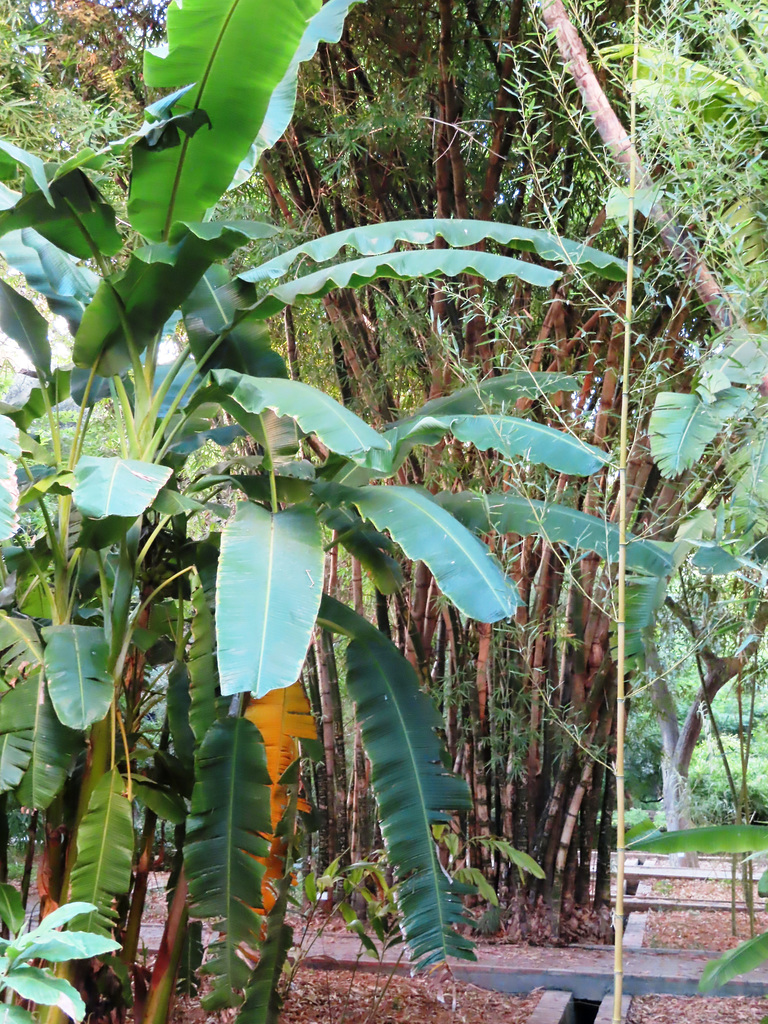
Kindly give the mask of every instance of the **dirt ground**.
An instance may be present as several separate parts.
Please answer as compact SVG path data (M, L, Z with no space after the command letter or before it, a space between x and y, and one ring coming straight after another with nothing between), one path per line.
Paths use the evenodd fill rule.
M732 936L731 915L725 911L649 911L643 945L647 947L669 949L707 950L723 952L733 948L741 941L750 937L749 918L745 912L737 913L737 937ZM768 931L768 913L760 912L755 915L756 933Z
M649 996L633 998L627 1024L711 1024L715 1021L719 1024L762 1024L768 1013L768 999L754 999L738 997L730 998L683 998L668 996Z
M488 1024L493 1021L505 1024L525 1024L539 1000L542 992L536 991L524 996L507 996L463 984L432 979L393 977L384 991L388 978L360 972L302 970L298 973L280 1018L281 1024ZM200 1009L198 1000L181 1000L175 1008L172 1024L224 1024L231 1018L227 1013L214 1015Z

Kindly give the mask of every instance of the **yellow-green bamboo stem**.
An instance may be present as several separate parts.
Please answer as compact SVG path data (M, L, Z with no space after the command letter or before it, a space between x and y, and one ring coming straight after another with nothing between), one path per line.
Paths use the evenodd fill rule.
M632 156L629 167L627 272L623 356L619 480L619 552L617 590L617 739L615 768L617 807L617 866L616 889L613 1024L622 1024L622 1012L624 964L623 950L624 928L625 842L625 764L626 696L626 576L627 554L627 477L632 325L633 311L635 198L637 170L635 157L636 127L636 86L638 75L639 29L639 0L635 0L630 108L630 149Z

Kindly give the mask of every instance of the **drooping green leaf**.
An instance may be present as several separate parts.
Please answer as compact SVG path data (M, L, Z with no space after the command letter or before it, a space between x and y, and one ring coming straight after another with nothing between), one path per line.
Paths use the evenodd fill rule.
M20 931L24 923L25 917L25 912L20 893L14 886L3 882L0 886L0 918L13 936Z
M214 976L215 986L208 1008L213 1009L236 1004L248 981L248 967L237 951L242 943L257 947L263 918L258 913L264 866L256 859L268 856L268 844L263 835L271 832L269 776L263 742L257 728L245 718L228 718L213 725L199 752L184 854L192 916L211 919L215 928L225 934L210 947L204 971Z
M83 515L95 518L114 516L136 518L148 508L171 475L171 469L136 460L82 456L75 467L76 486L74 492L74 502Z
M758 852L768 849L768 827L753 825L723 825L688 829L642 837L632 844L632 848L666 854L690 852L697 852L703 854L736 854Z
M113 904L116 899L129 891L133 858L134 838L131 805L124 793L124 782L118 770L114 769L102 777L94 788L87 811L77 831L77 855L71 878L71 900L90 902L97 908L83 917L81 924L82 929L109 935L117 917Z
M276 287L243 311L241 318L266 319L303 298L319 298L338 288L361 287L379 278L406 280L424 278L451 277L469 273L495 283L503 277L515 277L536 287L548 288L562 275L539 265L504 256L471 250L448 249L408 251L360 259L334 265Z
M121 944L107 937L87 932L67 931L57 931L48 926L44 928L38 927L17 937L6 950L6 956L16 962L40 958L53 963L59 963L77 959L86 959L119 949ZM93 910L93 904L80 904L80 913Z
M293 942L293 928L285 922L288 897L291 882L289 874L277 882L278 896L267 917L266 931L259 959L247 986L245 1002L238 1017L238 1024L278 1024L283 1002L280 985L282 972Z
M77 753L82 747L82 736L61 723L53 707L44 674L40 671L33 676L36 691L32 729L32 745L29 765L18 790L18 797L23 804L42 810L46 810L61 790Z
M232 326L237 318L240 301L226 268L214 265L205 273L182 306L191 351L201 372L209 369L224 368L255 377L289 377L283 358L272 348L270 335L266 325L260 322L245 322Z
M137 250L125 270L102 282L84 314L75 338L73 358L76 365L89 368L96 364L99 375L108 376L120 373L131 365L131 356L126 335L128 331L135 349L141 353L150 341L158 335L171 315L187 298L213 262L228 257L236 248L255 238L269 237L276 230L267 224L240 222L175 223L169 242Z
M51 352L48 337L48 326L46 320L37 310L33 304L4 281L0 279L0 329L17 343L36 368L44 375L50 371Z
M657 396L649 424L649 431L652 455L663 475L668 478L673 478L699 460L710 442L718 435L728 421L745 413L754 399L750 392L735 387L731 387L719 393L716 402L705 404L697 394L679 394L664 392Z
M173 3L168 12L168 49L145 52L144 76L149 88L176 89L195 83L195 87L174 100L177 116L200 110L205 112L211 126L184 138L180 145L146 153L140 165L134 167L128 211L134 228L150 239L165 238L172 223L179 220L201 220L206 210L219 200L257 135L269 106L272 92L287 72L310 16L319 9L320 0L288 0L276 6L263 0L185 0L184 5ZM269 31L254 31L254 26L267 26Z
M82 170L74 170L50 183L51 206L41 191L31 191L21 198L14 207L0 214L0 235L26 228L33 228L60 249L80 259L94 258L95 250L105 255L115 255L122 247L122 239L116 227L115 213Z
M297 381L274 378L257 378L247 377L229 370L215 370L212 375L218 385L249 413L260 414L269 409L279 415L293 417L305 433L313 432L333 451L352 459L374 449L385 451L389 449L388 442L362 420L323 392Z
M756 936L742 943L734 949L730 950L718 959L707 963L703 970L699 984L699 991L704 994L719 988L739 975L745 974L761 966L768 958L768 932Z
M258 506L245 502L239 505L236 515L223 532L218 573L216 613L217 648L221 693L229 695L249 690L261 697L274 688L292 685L299 676L309 643L321 597L324 559L320 529L314 510L308 506L296 506L273 515Z
M5 540L13 536L18 528L19 521L17 513L18 499L18 487L15 463L6 455L0 455L0 540Z
M563 506L526 498L511 492L496 492L485 495L467 491L454 493L441 492L434 499L449 511L464 525L478 533L486 533L492 530L500 534L512 533L524 536L539 534L552 543L562 543L575 550L594 551L610 562L618 561L619 532L617 527L601 518ZM628 534L627 567L659 576L667 576L673 569L672 555L660 544Z
M494 449L507 459L522 457L535 464L542 463L556 471L576 475L591 475L610 461L605 451L582 441L571 434L531 420L509 416L481 415L415 418L386 432L383 436L390 443L392 454L372 452L365 462L378 473L389 475L396 471L413 448L419 444L434 445L449 431L460 441L473 443L479 450Z
M42 1005L57 1007L74 1021L80 1022L85 1014L85 1005L77 990L67 981L40 968L25 964L8 972L3 979L4 985L14 991L23 999L27 999Z
M204 953L202 938L202 921L193 921L188 924L184 940L184 945L179 966L176 983L176 994L180 996L193 997L199 995L200 985L198 973L203 961Z
M515 586L505 575L485 545L423 491L399 486L348 488L340 488L332 484L317 484L314 489L316 495L330 506L339 502L353 505L380 530L387 530L409 558L424 561L433 573L441 589L464 614L481 621L494 622L512 615L519 602Z
M190 690L190 675L187 665L181 662L174 662L168 675L167 700L168 721L175 755L191 771L194 761L195 735L190 724L191 697Z
M0 1005L0 1024L35 1024L35 1020L30 1012L21 1008L16 1006Z
M95 292L99 281L98 276L49 241L32 228L25 228L0 236L0 252L9 266L23 274L30 288L46 297L52 313L65 317L73 334L79 324L86 306Z
M337 532L338 542L352 554L371 575L379 592L389 595L396 592L403 584L403 575L400 565L390 553L394 545L386 536L367 524L351 509L328 507L321 514L321 518L327 527Z
M424 417L462 416L489 412L503 406L509 408L520 399L534 399L560 391L572 392L578 390L580 384L578 378L562 373L519 370L488 378L475 384L469 385L427 402L412 414L398 421L395 426L399 428Z
M16 176L17 165L24 167L28 172L33 182L46 198L48 202L52 203L44 162L38 157L5 140L0 140L0 178L5 180Z
M191 626L192 640L187 661L190 680L190 693L189 724L194 736L198 749L217 717L216 704L216 693L218 681L218 674L215 654L214 621L199 576L195 575L192 581L192 592L191 597L194 613Z
M252 282L275 279L283 276L300 256L306 255L317 262L324 262L335 257L343 247L349 246L365 257L380 256L391 251L398 241L416 245L430 245L438 237L445 239L449 246L466 247L477 245L484 240L491 239L507 247L528 252L536 252L542 259L581 268L586 273L594 272L613 280L625 280L626 266L623 261L585 245L542 231L516 225L477 220L447 219L424 219L363 226L333 233L300 245L256 268L241 275L243 279Z
M743 529L756 529L764 532L768 527L768 429L761 425L749 431L729 460L729 468L732 478L736 481L733 494L733 507Z
M102 719L109 709L113 694L113 680L108 667L109 647L102 627L70 625L48 626L42 632L45 643L45 668L50 696L59 720L65 725L76 730L85 730L93 723Z
M297 49L285 74L272 93L263 123L256 139L244 160L240 163L230 187L236 187L248 179L255 168L263 152L273 147L282 136L291 120L296 102L298 73L300 64L313 58L321 42L336 43L341 37L345 19L350 8L355 4L366 0L328 0L323 6L309 21Z
M133 789L135 796L151 810L156 814L158 818L176 825L180 825L184 823L186 816L186 806L183 798L171 788L161 786L148 781L133 780Z
M347 686L355 704L364 742L372 767L371 783L379 807L382 832L397 879L397 901L403 915L403 927L413 960L421 969L452 956L473 960L472 943L453 929L465 920L462 903L451 881L438 862L432 826L450 822L454 811L469 808L471 801L465 782L443 765L445 753L436 731L442 728L442 720L428 696L420 690L415 669L380 632L338 602L325 595L319 619L321 626L353 637L347 649Z

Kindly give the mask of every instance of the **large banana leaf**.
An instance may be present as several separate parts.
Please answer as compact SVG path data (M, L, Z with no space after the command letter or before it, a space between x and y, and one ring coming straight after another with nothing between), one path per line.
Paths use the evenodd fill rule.
M258 912L264 867L260 860L268 855L268 845L263 836L271 831L269 780L263 743L256 727L246 719L228 718L213 725L199 752L184 854L192 916L212 919L215 928L224 934L209 950L209 958L203 970L215 977L215 989L207 1006L212 1009L238 1004L238 993L246 988L249 974L248 967L238 953L241 943L256 948L263 918Z
M523 536L539 534L552 543L562 543L576 550L594 551L607 561L614 562L618 559L619 543L619 531L617 527L603 519L564 506L526 498L510 492L496 492L485 495L472 492L441 492L434 499L469 528L481 534L493 531L501 534L514 533ZM666 576L673 570L672 556L663 545L628 534L627 567L658 576Z
M89 902L97 908L79 921L83 930L109 934L117 917L113 904L117 898L126 894L130 887L134 840L131 804L124 794L124 782L118 770L114 769L102 777L94 788L87 811L77 831L77 855L71 878L70 900Z
M260 697L277 687L291 686L299 676L309 643L322 593L324 555L320 530L314 510L308 506L296 506L272 515L259 506L245 502L240 504L235 517L223 531L218 572L216 615L217 648L221 693L228 695L250 690Z
M706 405L697 394L661 393L657 396L649 423L649 432L652 455L663 475L668 478L672 478L694 465L702 456L707 446L721 431L729 419L743 415L755 400L750 392L735 387L731 387L719 393L715 402Z
M0 279L0 329L17 343L23 352L43 375L49 372L51 356L47 322L32 303L4 281Z
M16 467L14 461L3 453L0 457L0 540L4 540L13 536L18 528L19 521L16 509L18 505L18 485L16 473Z
M36 682L40 672L39 667L34 675L18 683L0 697L0 793L16 789L29 765L32 752L36 702L38 692Z
M705 965L699 984L699 992L706 993L721 987L734 978L758 968L768 960L768 933L763 933L744 942L734 949L730 950L718 959L710 962Z
M218 676L215 652L215 637L214 620L198 576L193 577L191 598L194 613L191 626L192 642L190 646L187 664L190 680L189 724L198 748L217 718L217 692Z
M238 247L253 239L269 237L276 230L265 223L238 221L239 222L175 223L168 242L137 250L132 256L126 270L102 282L84 314L75 338L73 358L76 365L89 368L96 364L99 375L108 376L120 373L131 365L131 355L127 340L127 334L139 353L159 334L171 315L184 301L214 261L228 257Z
M384 438L390 443L392 453L371 452L366 461L376 472L391 475L403 462L411 450L418 444L434 445L449 431L460 441L473 443L479 450L494 449L507 459L522 457L535 464L543 463L555 471L577 475L590 475L604 466L610 460L606 453L568 433L532 420L508 416L486 415L463 415L416 418L385 433Z
M392 250L398 241L416 245L429 245L438 237L445 239L449 246L462 247L474 246L488 238L510 248L537 253L542 259L579 267L585 272L598 273L613 280L625 280L627 265L621 260L580 243L565 239L544 231L508 224L477 220L447 219L421 219L363 226L333 233L300 245L241 275L244 280L252 282L281 278L301 255L306 255L317 262L324 262L335 257L343 247L349 246L364 256L380 256Z
M762 425L750 430L742 443L732 457L731 474L736 480L733 495L733 506L737 515L743 517L743 528L754 528L763 532L768 528L768 430Z
M85 308L95 292L100 278L86 267L80 265L66 253L55 246L31 227L4 234L0 239L0 252L10 267L22 273L31 289L45 296L52 313L64 317L73 333L77 329Z
M353 505L379 529L388 531L409 558L424 561L431 570L443 592L464 614L481 621L491 622L510 617L520 602L513 582L508 580L487 547L423 491L412 487L390 486L371 486L356 488L345 488L332 484L317 484L313 491L323 501L332 505L339 502Z
M26 228L32 228L60 249L80 259L94 258L94 247L103 255L115 255L122 247L122 239L116 227L115 211L106 203L98 190L81 170L74 170L50 183L51 204L41 190L28 191L12 208L0 214L0 235Z
M254 170L263 152L274 146L281 137L290 123L296 103L298 73L300 64L313 58L321 42L332 43L338 42L341 37L346 16L351 6L366 0L327 0L322 7L309 21L297 49L283 78L272 93L263 124L245 160L241 162L230 187L234 187L244 182Z
M44 675L41 671L34 674L36 694L32 727L32 742L30 762L17 794L24 805L43 810L47 809L61 790L78 752L83 748L82 736L61 723L53 707Z
M470 273L495 283L503 277L515 277L531 285L544 288L550 287L562 275L547 268L510 257L472 250L448 249L430 250L408 251L360 259L334 265L276 287L243 311L241 318L266 319L303 298L319 298L338 288L361 287L379 278L406 280L421 278L450 277Z
M281 781L285 773L299 756L299 739L317 739L317 727L301 682L297 682L286 688L272 691L264 697L252 700L244 716L257 727L263 738L269 775L271 780L270 797L271 826L269 855L265 862L265 872L262 884L262 903L265 910L271 913L276 901L277 882L285 875L288 839L279 827L290 801L289 788ZM298 809L309 812L309 803L299 798Z
M236 1024L278 1024L283 1002L280 986L281 977L293 940L293 928L285 923L285 918L291 881L289 876L284 876L280 883L278 897L267 918L266 931L258 963L249 981L244 1002Z
M168 48L146 52L144 71L146 85L155 89L179 89L195 82L195 86L173 103L178 115L204 110L210 125L185 138L179 146L153 149L134 167L128 212L134 228L150 239L166 238L172 223L182 220L198 220L220 199L261 128L274 91L288 70L310 17L320 8L320 0L284 0L279 5L265 0L186 0L172 3L168 11Z
M87 456L81 456L75 468L76 486L74 492L74 501L81 514L95 518L118 516L135 519L147 509L171 475L171 469L136 460Z
M246 322L231 327L237 315L239 299L226 268L216 265L206 272L184 302L182 308L191 351L201 371L216 368L225 368L254 377L275 377L288 378L289 374L282 357L272 349L269 331L266 325L260 322Z
M520 399L534 399L559 391L573 392L579 389L580 384L577 378L561 373L518 370L487 379L458 389L449 394L428 401L415 412L396 423L396 427L401 427L423 417L433 417L471 415L487 412L500 406L509 407Z
M77 730L85 730L94 722L101 720L109 709L113 694L113 681L108 666L109 646L102 627L69 625L44 627L42 634L45 641L45 666L50 696L58 718L64 725Z
M347 648L347 683L362 730L363 741L372 765L372 787L379 806L382 832L397 879L396 896L403 915L403 930L414 960L421 969L452 956L473 960L472 943L453 930L466 920L460 898L438 860L431 827L451 820L453 811L467 809L472 805L465 782L444 766L447 755L437 735L444 723L429 697L421 691L415 670L384 635L347 608L327 596L323 600L319 621L324 627L354 638Z
M212 375L218 385L249 413L260 414L269 408L281 416L292 416L306 433L313 432L333 451L353 459L373 449L388 451L390 444L362 420L323 392L298 381L275 378L259 378L247 377L229 370L216 370Z
M395 548L391 540L368 524L352 509L335 507L324 509L320 516L325 525L336 532L338 541L371 575L378 590L383 594L390 595L400 589L403 583L403 574L400 565L390 552Z
M737 854L757 852L768 850L768 827L752 825L724 825L689 829L672 832L645 835L630 844L631 848L663 854L694 852L705 854Z

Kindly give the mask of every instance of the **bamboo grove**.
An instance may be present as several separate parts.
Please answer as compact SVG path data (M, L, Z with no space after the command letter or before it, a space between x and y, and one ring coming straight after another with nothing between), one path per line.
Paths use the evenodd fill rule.
M153 8L112 68L123 75L122 137L29 150L0 139L0 326L35 369L32 391L0 410L4 590L0 615L0 788L5 809L30 808L43 843L37 887L44 912L70 901L89 901L88 930L116 936L121 950L107 964L145 1024L167 1021L179 977L202 961L202 922L214 930L202 970L209 976L209 1009L234 1008L243 1024L277 1019L279 979L292 940L284 921L299 863L318 872L385 849L413 961L420 966L472 954L462 897L467 894L442 868L441 829L463 836L465 859L500 895L509 927L523 936L609 939L616 741L616 571L619 549L619 425L627 296L625 6L607 3L579 21L557 1L188 0L167 10L168 45L143 50L143 77L130 68L163 19ZM761 291L752 288L761 256L754 215L739 219L739 274L729 271L725 238L750 197L715 196L729 231L699 239L683 188L675 192L674 161L657 145L650 121L640 138L626 484L626 649L631 693L652 688L663 704L663 680L652 676L653 628L678 579L734 574L745 590L742 642L727 657L703 649L701 706L754 656L766 624L763 583L765 429L760 421L767 361ZM745 14L738 22L750 87L700 65L713 105L710 122L725 133L737 122L754 149L768 92L759 60L762 32ZM158 958L148 978L135 967L159 822L170 868L168 912ZM683 73L668 74L649 45L641 66L646 89L675 104ZM67 361L52 360L46 306L70 334ZM682 735L669 805L698 728L697 712ZM86 986L87 970L60 968L60 984ZM109 1015L115 999L99 996L88 1011ZM698 644L695 608L680 613Z

